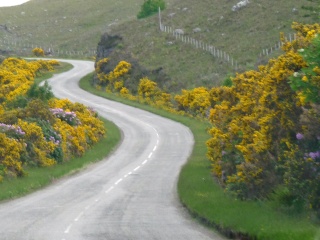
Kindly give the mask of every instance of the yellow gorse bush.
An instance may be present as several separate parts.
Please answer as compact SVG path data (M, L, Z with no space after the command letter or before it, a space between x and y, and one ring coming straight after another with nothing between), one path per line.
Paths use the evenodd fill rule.
M81 124L75 125L77 126L72 126L65 121L58 119L54 125L54 129L61 134L61 142L63 151L65 155L65 159L69 159L73 156L81 156L89 146L99 141L99 140L105 133L103 122L96 117L96 113L94 111L87 108L83 105L79 103L73 103L67 99L51 99L48 105L52 108L59 108L64 110L67 112L74 112L76 116Z
M44 71L51 71L59 62L55 60L51 60L47 61L43 60L28 62L22 59L12 58L7 58L0 65L0 181L7 176L22 176L24 173L24 167L28 165L42 167L52 166L58 162L62 162L70 159L75 156L80 156L93 144L97 142L105 133L103 122L97 118L97 114L94 110L87 108L83 105L78 103L72 103L68 100L59 100L54 98L49 94L44 96L40 94L50 91L46 85L43 87L34 87L34 77L40 74ZM51 99L48 102L48 95ZM41 91L37 89L44 88Z
M107 90L110 91L115 91L119 92L122 89L123 85L122 77L126 75L130 70L131 68L131 64L125 61L120 61L114 69L108 73L105 73L103 70L104 66L108 63L109 59L108 58L104 58L99 61L96 66L96 70L97 76L99 80L99 84L106 85L107 85Z
M32 51L32 52L35 56L40 57L45 55L44 52L45 51L41 48L34 48Z
M233 84L231 88L223 87L211 89L212 103L212 108L209 119L212 124L210 131L211 138L207 141L208 151L208 156L212 163L212 172L225 184L228 189L236 192L238 196L245 198L265 197L277 185L282 183L285 177L276 169L283 168L293 159L287 157L298 154L297 141L295 135L301 127L300 117L302 112L301 105L301 96L290 88L288 79L298 70L306 67L306 63L298 51L302 46L306 46L310 43L310 39L320 30L317 25L315 31L313 26L311 31L295 24L295 29L303 29L303 33L298 33L298 40L284 43L285 53L275 59L271 59L267 65L259 67L259 71L248 71L238 75L232 79Z
M180 95L176 95L174 99L178 104L179 111L180 110L182 110L186 112L190 112L193 115L198 115L205 116L211 105L209 95L209 90L204 87L200 87L190 90L182 90L182 94Z
M158 88L157 83L145 77L140 80L136 90L137 96L133 96L127 88L120 83L114 87L107 86L107 90L115 89L123 97L145 103L171 111L208 119L212 125L209 130L210 138L206 143L208 149L207 156L211 162L212 172L221 185L241 198L263 198L279 187L288 188L288 199L294 199L298 202L302 199L315 210L320 209L320 149L320 107L317 102L310 101L315 99L319 100L320 78L320 58L309 58L304 55L309 54L313 56L312 49L308 51L303 51L315 44L314 40L320 32L320 24L306 25L293 23L293 27L297 32L297 38L292 42L285 41L283 33L280 35L283 45L284 54L275 59L271 59L265 66L261 66L257 69L240 73L233 77L231 86L224 86L208 89L201 87L189 90L184 90L174 97ZM102 65L108 60L104 59L98 62L97 75L102 83L107 75L102 73ZM292 88L292 76L296 78L297 89ZM317 53L320 48L312 48Z

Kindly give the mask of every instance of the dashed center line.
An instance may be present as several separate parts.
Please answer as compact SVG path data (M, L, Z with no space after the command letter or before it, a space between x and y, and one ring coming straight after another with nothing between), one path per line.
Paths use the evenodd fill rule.
M74 221L77 221L75 222L79 221L79 220L82 216L84 213L85 212L81 212L78 216Z
M119 180L115 182L115 185L117 185L124 179L120 178Z
M106 193L110 192L114 187L113 186L111 187L107 190L104 192Z
M137 167L132 171L137 171L140 167L139 165L138 167Z
M124 176L125 177L121 178L114 183L114 185L118 185L119 183L123 181L123 178L126 178L131 175L132 175L132 173L138 170L141 166L139 165L132 170L134 171L131 171L124 175ZM143 161L142 164L142 165L146 164L156 150L159 143L159 139L157 139L157 142L152 151L148 156L148 158ZM92 205L92 204L86 206L84 211L81 212L74 220L74 222L78 222L83 215L84 215L85 211L89 209ZM70 231L73 225L71 223L64 232L66 234L68 234ZM106 193L106 194L113 190L116 187L112 186L104 192ZM95 203L96 202L100 201L100 198L95 199ZM156 131L156 133L159 138L159 135ZM61 239L64 240L66 239Z
M72 225L73 224L70 224L67 229L66 229L64 233L66 233L66 234L70 232Z

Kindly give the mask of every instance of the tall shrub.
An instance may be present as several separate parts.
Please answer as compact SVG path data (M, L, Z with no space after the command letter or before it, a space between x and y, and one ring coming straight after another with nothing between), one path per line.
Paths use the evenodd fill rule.
M164 10L165 6L165 4L164 0L145 0L142 6L141 5L141 9L137 16L138 19L145 18L150 16L158 12L158 9Z

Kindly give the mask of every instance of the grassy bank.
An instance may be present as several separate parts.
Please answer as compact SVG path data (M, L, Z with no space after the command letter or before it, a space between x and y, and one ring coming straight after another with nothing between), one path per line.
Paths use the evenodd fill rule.
M242 237L248 237L248 239L269 239L278 240L299 239L309 240L320 239L319 225L314 224L309 218L307 214L285 214L275 210L269 202L261 202L239 201L225 194L224 192L214 180L210 172L210 163L206 158L206 147L205 143L209 137L207 133L208 123L185 117L170 114L167 112L126 100L110 94L92 88L89 83L92 74L90 74L81 81L80 85L83 89L106 98L147 110L182 123L190 128L194 135L195 139L195 146L191 157L188 162L182 169L178 184L179 195L182 203L186 206L190 213L206 224L219 230L229 237L241 238Z

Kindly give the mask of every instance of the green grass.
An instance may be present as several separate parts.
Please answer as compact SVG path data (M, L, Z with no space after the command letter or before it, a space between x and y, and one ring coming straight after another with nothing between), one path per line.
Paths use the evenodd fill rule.
M308 218L308 214L294 214L289 215L276 211L269 202L239 201L224 193L224 192L215 181L210 172L210 163L206 158L206 147L205 143L209 137L207 130L209 126L208 123L186 117L171 114L167 112L121 98L117 96L94 89L88 84L93 74L89 74L80 82L80 86L84 89L94 94L113 100L144 109L179 122L189 127L193 133L195 138L195 144L192 155L187 163L182 169L178 183L178 191L181 202L190 212L194 216L202 222L211 227L219 230L229 237L236 236L239 232L245 236L256 237L260 239L285 240L302 240L316 240L320 239L320 226L314 223Z
M60 62L60 64L61 65L53 67L56 69L53 71L48 71L43 73L35 79L35 83L38 84L41 82L46 80L50 78L55 74L56 74L60 73L65 72L72 69L74 67L70 64L65 62Z
M96 49L101 35L106 32L123 36L121 47L124 52L131 53L142 65L151 70L162 67L164 72L171 77L173 83L188 89L198 86L214 86L220 84L227 74L235 74L235 70L207 53L175 40L170 35L159 31L157 14L148 18L139 20L135 18L140 10L143 0L134 1L130 0L115 1L111 0L91 0L89 5L87 0L59 0L55 1L45 0L33 0L20 6L8 8L0 8L0 40L15 41L28 45L49 46L54 49L68 50L72 49L84 51ZM274 1L254 0L246 7L237 12L232 12L230 8L240 0L221 1L217 0L166 0L166 8L162 13L163 24L174 28L184 29L185 35L213 45L234 57L240 63L240 71L255 67L259 64L263 63L268 59L259 57L262 49L272 47L279 39L279 32L287 33L292 32L291 25L293 21L302 22L312 22L312 18L304 17L306 12L301 9L302 5L317 4L304 0L279 0L274 5ZM193 34L193 28L201 28L201 32ZM299 9L296 13L291 12L293 8ZM6 46L2 47L0 41L0 49L6 49ZM172 17L168 17L172 13L176 14ZM168 42L174 42L170 46Z

